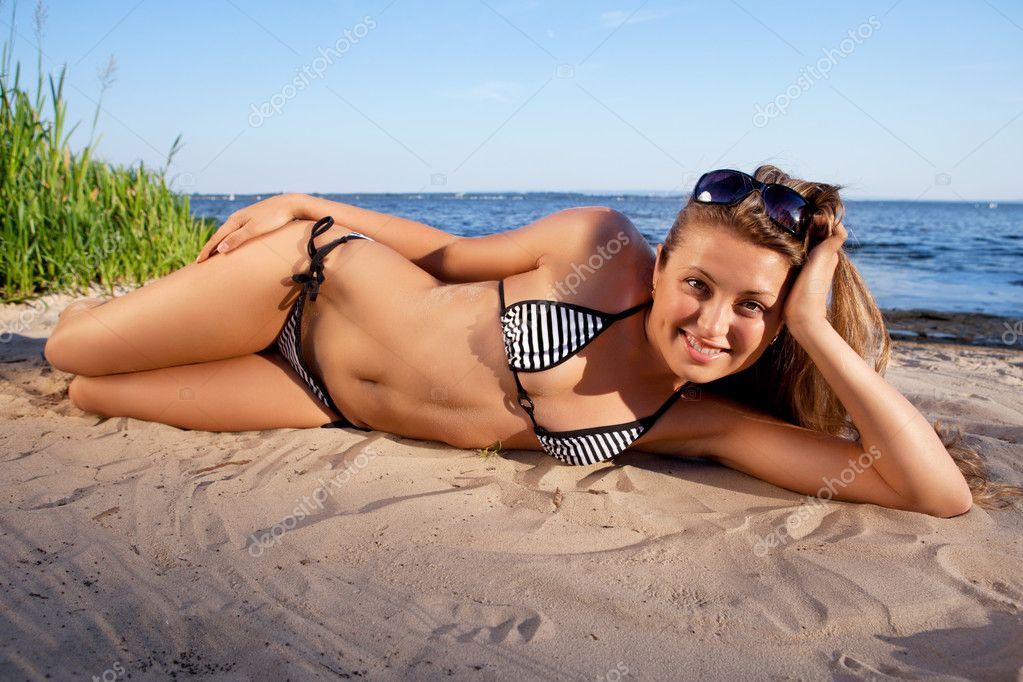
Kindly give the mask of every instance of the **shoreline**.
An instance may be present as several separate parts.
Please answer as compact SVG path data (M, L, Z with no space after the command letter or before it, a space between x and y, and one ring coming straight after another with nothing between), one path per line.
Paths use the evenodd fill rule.
M1013 318L977 312L950 312L927 309L882 309L882 315L893 342L900 341L917 341L958 345L981 346L1023 350L1023 317Z

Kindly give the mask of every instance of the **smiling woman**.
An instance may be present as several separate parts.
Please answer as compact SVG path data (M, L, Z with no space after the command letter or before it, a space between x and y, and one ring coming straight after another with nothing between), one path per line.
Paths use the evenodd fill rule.
M540 450L569 464L596 464L635 451L704 456L796 492L821 496L822 482L842 480L829 497L945 516L962 514L976 501L987 506L1023 491L987 482L978 453L944 441L914 406L881 378L889 353L889 338L868 289L841 248L846 236L837 186L794 180L770 165L749 176L729 169L705 174L656 252L624 214L601 206L561 210L518 229L466 239L422 223L304 195L277 196L237 212L214 234L194 263L123 297L63 319L46 345L46 357L57 367L80 375L71 384L70 398L82 408L100 414L134 416L191 428L230 430L319 425L382 431L472 449L500 442L507 448Z
M728 405L715 447L719 461L790 488L818 495L829 471L818 462L792 459L792 449L800 441L786 425L795 425L814 433L831 434L858 446L851 448L818 443L821 458L833 458L832 470L841 470L860 454L886 452L886 462L876 455L861 482L879 471L877 496L915 498L936 509L957 498L967 507L965 490L968 485L973 502L996 508L1023 494L1019 487L988 482L980 454L966 444L961 432L938 423L932 425L882 377L890 356L890 341L882 316L864 280L841 247L847 235L841 221L844 212L838 186L795 180L773 166L761 166L752 177L733 171L714 171L701 178L658 251L657 273L680 324L672 329L684 339L708 395L719 397ZM802 485L794 484L793 467L806 465ZM778 440L775 458L761 444ZM901 460L890 457L892 451L904 453Z

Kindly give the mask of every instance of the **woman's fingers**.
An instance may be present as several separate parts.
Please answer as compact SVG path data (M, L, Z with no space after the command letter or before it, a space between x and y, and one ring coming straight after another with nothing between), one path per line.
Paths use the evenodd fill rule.
M835 229L832 235L832 238L835 238L840 247L846 240L848 236L848 233L844 225L840 222L836 224Z
M220 253L225 253L233 250L252 237L266 230L257 230L254 224L255 221L250 221L243 226L239 228L228 235L217 245L216 250Z
M807 260L802 267L790 292L783 313L783 317L786 323L794 326L807 321L826 321L827 309L827 295L833 283L835 274L840 258L839 254L848 235L847 231L841 223L837 223L832 229L832 234L811 248Z
M823 259L828 258L834 259L834 263L837 264L837 254L842 248L849 234L841 223L837 223L834 227L830 236L826 238L810 249L808 256L808 263L815 263Z
M271 197L234 212L228 218L214 233L200 252L196 259L197 263L209 258L215 252L223 253L232 251L251 238L274 230L288 223L296 217L296 195L285 194Z
M231 215L214 233L200 252L195 262L200 262L212 255L213 250L217 248L224 238L233 232L241 228L244 222L240 212L236 212Z

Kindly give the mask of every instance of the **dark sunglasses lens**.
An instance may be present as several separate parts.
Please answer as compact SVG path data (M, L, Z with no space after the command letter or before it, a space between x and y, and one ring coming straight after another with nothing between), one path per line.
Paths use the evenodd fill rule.
M765 207L770 217L786 228L794 232L798 230L807 202L794 190L785 186L771 185L764 189L762 194Z
M739 172L727 170L718 170L705 173L698 182L694 190L696 200L705 203L731 203L748 194L751 188L743 175Z

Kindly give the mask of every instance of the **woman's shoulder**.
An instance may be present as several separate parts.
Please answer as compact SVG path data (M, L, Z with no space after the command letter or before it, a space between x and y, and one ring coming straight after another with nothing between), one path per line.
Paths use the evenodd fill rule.
M547 287L547 298L611 312L630 307L649 298L649 294L655 259L655 251L628 217L618 210L603 206L587 206L570 209L578 237L565 244L566 249L549 253L542 261L537 276Z
M577 246L586 252L573 255L588 257L594 253L606 251L614 255L621 253L627 254L635 252L653 252L649 244L628 216L614 208L603 206L583 206L564 210L552 215L563 215L570 219L584 238L577 242Z

